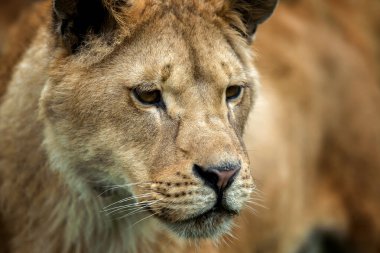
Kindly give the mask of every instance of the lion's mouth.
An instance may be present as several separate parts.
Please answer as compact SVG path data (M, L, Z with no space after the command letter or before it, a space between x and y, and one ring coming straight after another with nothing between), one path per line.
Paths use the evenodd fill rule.
M233 210L229 210L225 208L221 207L213 207L213 208L201 214L195 216L188 219L176 222L174 223L191 223L189 222L198 223L202 223L204 220L215 217L215 216L232 217L238 214L238 212Z
M204 238L217 237L223 234L230 229L231 223L233 217L239 214L239 212L235 210L231 210L221 206L215 206L207 211L192 217L182 220L175 221L171 221L166 217L162 216L158 216L159 219L163 221L169 228L177 234L182 237L189 238Z

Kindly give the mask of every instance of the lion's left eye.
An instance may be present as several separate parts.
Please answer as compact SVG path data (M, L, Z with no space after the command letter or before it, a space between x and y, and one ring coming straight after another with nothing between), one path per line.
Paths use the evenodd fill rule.
M229 101L234 100L240 97L243 91L243 87L238 85L232 85L234 86L229 86L226 90L226 100Z
M133 89L133 94L137 100L143 104L150 105L157 105L161 103L162 101L162 96L160 91L159 90L143 91L145 90L136 89L134 91Z

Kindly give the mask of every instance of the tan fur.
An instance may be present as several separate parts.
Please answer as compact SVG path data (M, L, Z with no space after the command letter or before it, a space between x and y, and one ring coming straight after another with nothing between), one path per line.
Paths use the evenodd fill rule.
M112 42L106 37L90 37L81 51L71 56L67 47L75 38L64 41L56 36L50 10L50 4L42 2L34 7L40 14L34 12L20 21L14 40L20 39L19 45L8 44L7 67L1 76L2 94L0 112L0 193L2 234L6 235L1 247L2 251L21 252L175 252L186 251L186 243L177 237L218 237L230 228L232 214L219 213L203 219L191 220L212 208L216 200L216 193L196 176L193 170L194 164L204 167L239 161L241 169L232 185L224 193L223 203L238 213L246 203L253 188L247 153L241 139L245 122L255 97L255 88L258 82L249 45L230 25L243 26L237 15L224 1L147 1L134 2L129 7L114 10L112 5L106 7L111 10L119 28L112 32ZM154 84L162 90L167 108L165 112L154 107L144 106L135 99L131 91L135 85ZM245 87L241 98L227 104L224 96L227 85L241 85ZM150 213L137 203L148 203ZM162 240L166 243L153 247L154 243ZM166 225L176 232L176 237Z

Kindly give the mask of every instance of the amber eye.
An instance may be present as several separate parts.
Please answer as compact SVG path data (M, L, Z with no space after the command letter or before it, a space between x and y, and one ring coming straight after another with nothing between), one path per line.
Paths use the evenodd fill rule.
M158 105L162 103L162 98L161 93L159 90L155 90L145 91L147 90L134 89L133 92L133 94L137 100L143 104L148 105Z
M227 101L233 100L239 98L242 93L243 89L242 86L236 85L232 85L234 86L229 86L226 91L226 97Z

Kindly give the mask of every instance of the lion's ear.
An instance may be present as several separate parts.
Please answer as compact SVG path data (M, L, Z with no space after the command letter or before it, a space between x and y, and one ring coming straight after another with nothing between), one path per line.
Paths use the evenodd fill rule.
M66 47L72 52L76 52L90 34L93 35L99 35L108 32L115 26L115 22L112 16L104 5L102 0L53 0L53 20L54 28L63 44Z
M267 20L271 16L275 9L277 5L279 0L231 0L231 7L240 14L243 22L246 27L246 35L250 40L256 31L257 26Z

